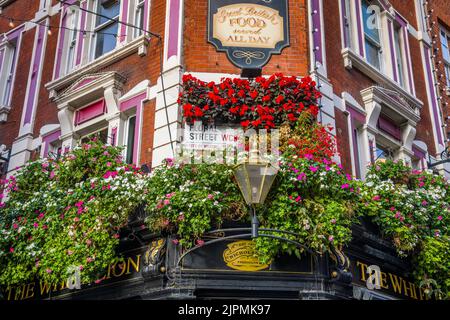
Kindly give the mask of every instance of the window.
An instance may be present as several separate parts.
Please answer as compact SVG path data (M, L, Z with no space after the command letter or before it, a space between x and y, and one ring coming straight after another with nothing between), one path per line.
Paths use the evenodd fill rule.
M66 30L68 39L67 42L67 46L65 68L64 72L67 74L74 68L75 56L77 40L78 33L79 27L79 10L73 7L68 14L67 21L66 25L68 29Z
M82 143L86 143L93 139L94 138L96 138L103 143L106 144L108 143L108 128L104 128L97 131L86 135L81 138L80 141Z
M447 86L450 87L450 33L447 33L443 28L441 31L441 37L442 51L446 76L447 82Z
M6 43L3 47L0 47L0 57L3 56L3 61L0 61L0 104L3 106L9 107L11 98L11 92L14 78L14 74L16 63L17 56L16 51L16 42Z
M98 15L95 18L95 22L93 38L93 43L91 55L92 59L95 59L115 49L117 41L119 15L120 9L120 1L116 0L97 0L95 4L95 10Z
M370 9L371 3L367 1L363 0L362 3L362 11L364 30L364 38L366 54L366 58L367 62L380 71L381 67L381 58L382 50L379 29L379 21L378 16L374 16L378 12Z
M344 12L343 17L344 33L344 37L345 47L352 48L352 34L351 29L352 31L352 26L351 9L350 0L344 0L343 5L344 5L343 12Z
M135 17L134 25L142 29L144 29L144 25L145 5L145 0L136 0ZM135 38L143 34L143 31L136 28L133 28L134 32L133 30L134 36Z
M376 156L375 161L380 161L391 160L393 159L393 155L391 150L388 148L377 143L376 146Z
M133 163L133 154L135 143L135 136L136 120L136 116L133 116L128 119L127 123L126 148L126 163L130 164Z
M396 59L395 63L398 73L398 80L399 84L403 87L405 87L405 71L403 59L404 55L403 53L404 53L401 40L402 30L400 26L395 26L394 29L394 43L396 55Z

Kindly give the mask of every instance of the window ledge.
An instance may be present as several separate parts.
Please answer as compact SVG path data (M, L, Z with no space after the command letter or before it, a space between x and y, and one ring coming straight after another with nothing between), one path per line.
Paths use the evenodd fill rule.
M0 0L0 9L1 9L14 1L16 0Z
M359 70L378 84L383 85L387 89L398 92L402 95L406 97L409 102L413 105L421 107L423 106L423 102L418 99L394 81L389 78L378 70L365 61L362 57L357 54L352 50L346 47L342 52L344 63L345 68L350 70L354 67Z
M85 65L82 65L74 69L69 73L44 85L50 93L50 97L56 97L56 92L68 86L84 75L97 72L97 71L106 67L136 52L141 56L145 56L147 52L147 47L149 42L148 38L143 35L124 45L119 47L108 53Z
M10 111L10 107L8 106L0 105L0 123L3 123L7 121L7 118Z

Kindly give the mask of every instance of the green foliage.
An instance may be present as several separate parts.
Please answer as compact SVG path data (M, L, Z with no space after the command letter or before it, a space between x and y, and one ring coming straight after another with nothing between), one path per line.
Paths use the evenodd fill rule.
M450 257L449 252L450 242L449 225L450 221L449 210L450 194L447 183L443 177L434 175L430 172L426 172L412 170L401 161L387 161L375 164L370 168L361 192L362 200L359 210L362 214L370 216L380 228L384 235L392 240L400 256L412 256L415 267L415 273L417 280L427 286L429 291L442 292L439 296L446 296L450 290Z
M8 286L17 285L39 278L52 283L60 283L73 274L75 269L83 270L80 275L83 284L97 279L109 264L119 259L115 251L118 243L118 230L127 223L128 216L142 200L145 186L141 175L133 168L123 163L120 155L122 149L105 146L98 142L93 141L77 148L57 160L42 160L31 162L19 170L16 176L6 180L6 191L8 191L8 200L0 212L1 219L0 224L0 284Z
M233 173L232 168L224 164L175 164L170 160L165 162L165 165L155 170L149 183L149 192L145 198L148 205L148 211L152 213L147 220L149 228L156 231L170 232L178 236L180 244L190 247L196 240L200 239L204 233L214 227L219 227L224 219L231 219L242 218L246 211L239 189L233 180Z
M340 247L347 243L351 240L351 224L356 221L352 207L358 199L358 186L351 176L344 174L341 168L325 159L321 162L314 161L310 155L303 159L296 156L285 155L281 165L277 183L273 188L268 200L267 210L262 210L261 223L263 228L277 229L296 233L297 235L280 234L274 233L274 235L284 237L299 242L305 247L320 253L330 250L331 246ZM267 262L283 252L300 256L304 249L289 243L260 237L257 241L257 249L262 261Z

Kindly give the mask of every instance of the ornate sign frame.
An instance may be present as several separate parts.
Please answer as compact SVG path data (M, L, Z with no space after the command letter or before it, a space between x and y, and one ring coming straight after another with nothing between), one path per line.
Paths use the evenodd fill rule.
M289 23L289 15L288 0L208 0L208 42L214 45L219 52L226 52L229 60L237 67L243 69L259 69L268 63L273 54L280 54L284 48L290 46ZM222 41L214 36L214 15L217 14L219 9L227 6L238 5L253 5L257 5L258 8L265 7L272 12L277 11L283 22L282 30L283 30L282 40L274 44L273 47L258 47L257 45L247 46L228 46L223 44Z

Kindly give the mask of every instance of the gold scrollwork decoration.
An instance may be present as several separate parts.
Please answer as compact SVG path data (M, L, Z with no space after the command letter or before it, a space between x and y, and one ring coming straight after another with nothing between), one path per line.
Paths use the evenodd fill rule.
M261 60L265 58L265 53L260 51L247 51L237 50L232 53L233 57L240 59L245 58L246 60L245 59L246 64L250 64L252 63L252 59L256 59Z

